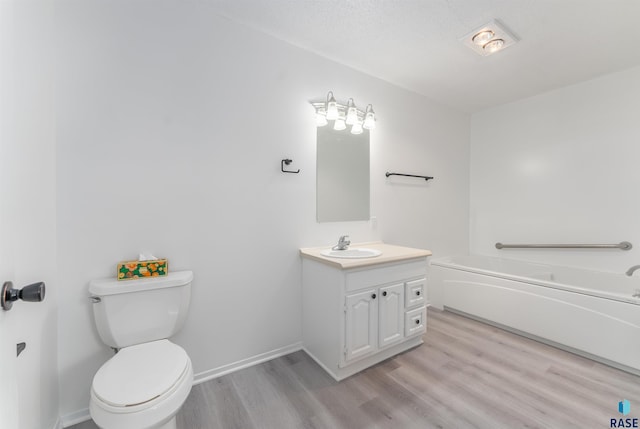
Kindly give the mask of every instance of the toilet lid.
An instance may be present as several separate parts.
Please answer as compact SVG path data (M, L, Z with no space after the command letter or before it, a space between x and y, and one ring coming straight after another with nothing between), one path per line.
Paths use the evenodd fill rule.
M92 387L95 394L99 399L110 405L123 407L138 405L149 401L163 394L172 388L180 378L188 365L189 359L185 351L180 347L166 340L160 340L152 342L123 348L100 368L94 377Z

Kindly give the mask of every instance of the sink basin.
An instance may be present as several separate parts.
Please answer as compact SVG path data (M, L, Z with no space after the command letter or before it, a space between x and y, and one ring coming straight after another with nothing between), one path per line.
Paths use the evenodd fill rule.
M344 250L336 250L328 249L321 252L321 255L329 257L338 258L358 259L365 258L370 258L379 256L383 253L378 250L366 248L351 248Z

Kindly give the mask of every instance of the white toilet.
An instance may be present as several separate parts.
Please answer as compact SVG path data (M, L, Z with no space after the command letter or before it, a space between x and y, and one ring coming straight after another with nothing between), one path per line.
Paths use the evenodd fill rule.
M176 429L176 415L190 392L193 380L193 369L187 353L180 347L167 339L180 330L186 317L189 305L191 284L193 277L192 271L171 272L166 276L123 281L113 279L95 280L90 283L89 290L93 302L93 311L98 332L103 342L119 351L97 371L93 379L90 402L90 414L95 423L102 429Z

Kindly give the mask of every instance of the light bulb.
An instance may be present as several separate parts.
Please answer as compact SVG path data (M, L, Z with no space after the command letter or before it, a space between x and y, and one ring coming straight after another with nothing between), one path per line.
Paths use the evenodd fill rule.
M491 30L487 29L479 32L475 34L472 38L473 43L477 44L475 45L483 46L492 39L495 35L495 33Z
M372 104L369 104L366 109L364 120L363 127L370 130L375 128L375 114L372 108Z
M334 123L334 130L339 131L346 129L346 124L344 118L340 117L336 119Z
M484 45L483 48L486 52L491 53L493 53L501 49L504 45L504 40L502 39L494 39Z
M346 124L348 125L352 125L356 123L358 119L357 114L357 110L355 106L355 104L352 98L350 98L347 105Z
M351 133L355 135L362 134L363 132L363 127L361 122L360 121L356 121L353 125L351 129Z
M326 115L326 119L331 120L335 120L337 119L339 114L338 110L338 106L331 90L328 94L327 98Z

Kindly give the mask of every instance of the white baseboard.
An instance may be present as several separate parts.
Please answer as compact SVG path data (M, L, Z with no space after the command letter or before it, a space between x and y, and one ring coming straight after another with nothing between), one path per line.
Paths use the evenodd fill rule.
M63 427L62 422L59 416L56 420L55 425L54 423L53 429L62 429Z
M89 409L85 408L63 416L61 418L61 428L66 428L74 425L91 419Z
M302 349L307 355L313 359L315 363L319 365L324 371L337 381L341 380L335 375L333 370L329 369L324 363L313 354L305 347L303 345Z
M298 342L290 345L263 353L229 364L195 374L193 384L196 385L242 369L268 361L278 357L298 351L302 349L302 343ZM85 408L69 414L62 416L54 429L66 428L85 421L90 420L89 408Z
M194 385L202 383L239 370L268 361L281 356L302 350L302 342L298 342L293 344L260 354L209 370L198 373L194 375Z

